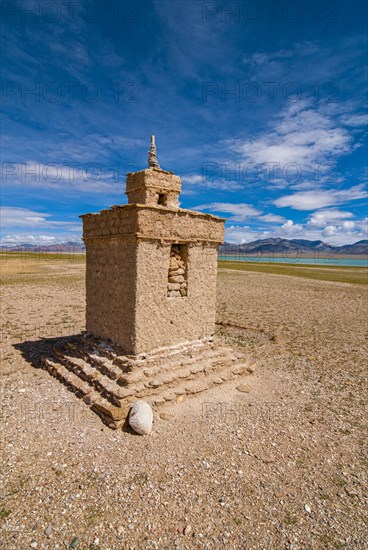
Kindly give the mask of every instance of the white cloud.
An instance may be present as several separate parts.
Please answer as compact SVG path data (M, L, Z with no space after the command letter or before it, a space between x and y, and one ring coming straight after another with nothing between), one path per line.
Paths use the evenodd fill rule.
M274 203L277 207L290 207L297 210L314 210L348 202L355 200L366 198L367 196L363 183L349 188L337 191L338 190L317 190L293 193L294 194L281 197L275 200Z
M354 229L355 227L355 222L353 221L344 221L342 224L342 226L343 230L350 231Z
M251 229L247 226L235 226L233 225L225 228L225 241L232 243L247 243L259 239L267 238L271 235L269 231L265 231L261 232Z
M0 214L1 226L31 226L33 227L45 222L51 216L50 214L40 213L27 209L23 208L9 207L0 207Z
M311 240L321 240L337 246L345 244L351 244L363 239L367 238L368 232L365 220L356 220L358 221L345 220L340 224L338 220L334 223L328 223L324 226L320 227L309 223L305 224L296 224L291 219L280 227L282 228L276 228L272 236L278 236L290 238L299 238Z
M275 200L274 203L277 207L290 207L299 210L312 210L329 206L335 204L336 202L331 193L327 191L320 191L316 190L312 191L299 192L294 194L281 197Z
M20 234L11 234L7 235L1 239L1 244L8 245L15 245L24 243L31 244L53 244L58 242L56 238L52 236L46 235Z
M286 164L295 163L295 176L299 168L301 174L313 172L319 164L330 163L342 155L349 153L352 148L352 138L347 130L339 127L330 114L323 112L323 108L312 107L309 100L301 100L290 104L287 108L283 110L274 123L273 128L257 138L244 141L236 141L230 142L230 148L241 154L244 161L261 165L267 163L275 163L285 170Z
M301 230L302 232L303 227L302 225L296 224L291 220L287 220L281 227L279 231L286 236L292 236L292 235L300 233Z
M203 176L199 174L191 174L193 175L183 176L182 179L183 183L194 184L202 183L203 179Z
M367 227L363 226L365 225L362 221L358 222L350 221L343 221L340 225L336 224L332 225L328 225L323 229L322 234L323 237L333 237L343 241L343 243L348 242L355 242L362 239L367 238Z
M36 212L30 209L14 207L0 207L0 221L2 229L5 229L11 227L27 227L63 229L63 228L69 231L77 231L81 229L81 224L74 222L50 220L52 214Z
M327 226L322 232L322 236L324 237L328 237L335 236L338 231L338 229L336 226L330 225L332 226Z
M368 218L358 220L345 220L341 223L329 223L322 227L309 224L296 223L292 220L288 220L280 226L274 227L268 231L260 231L250 226L232 225L225 228L225 241L234 243L251 242L258 239L273 238L278 237L290 239L305 239L313 241L318 240L324 241L336 246L355 243L360 240L368 238Z
M254 52L252 55L244 56L243 63L252 65L254 67L261 65L266 65L268 70L270 64L276 64L295 56L299 57L310 55L317 52L319 49L317 44L309 41L299 42L294 44L292 48L288 49L284 49L268 52Z
M216 212L225 213L230 213L231 215L230 220L236 222L240 222L250 217L255 217L262 213L252 206L244 203L235 204L229 203L223 203L216 202L212 203L204 204L194 207L193 210L208 210Z
M227 219L234 222L241 222L249 218L258 218L260 221L268 223L281 223L286 221L284 217L279 215L270 213L264 214L259 210L250 205L243 203L236 204L230 203L219 203L202 204L193 208L193 210L211 210L215 212L228 213L233 214Z
M259 218L257 219L270 223L281 223L285 221L285 218L279 215L273 214L264 214L266 215L259 216Z
M362 126L367 126L368 124L368 115L366 114L359 115L357 114L358 115L354 115L343 117L342 119L343 123L349 126L357 127Z
M321 190L321 184L324 182L328 183L332 179L327 170L325 175L322 170L319 174L317 172L315 175L315 180L311 179L302 181L301 182L289 185L284 184L283 188L288 187L293 191L316 190ZM341 176L334 175L333 176L333 184L335 185L344 183L345 179ZM272 187L275 188L275 186Z
M2 244L14 244L18 243L25 242L32 244L36 243L49 244L56 242L56 237L47 235L41 235L25 234L21 235L17 234L13 234L11 235L7 235L2 238Z
M310 218L308 222L309 225L318 227L322 227L326 226L326 224L340 220L353 217L353 215L351 212L343 211L336 209L330 208L332 209L319 210L310 215Z
M22 244L45 245L66 243L67 242L81 242L81 234L64 234L55 236L44 234L31 234L26 232L22 233L15 233L9 234L1 238L1 244L8 246L16 246Z

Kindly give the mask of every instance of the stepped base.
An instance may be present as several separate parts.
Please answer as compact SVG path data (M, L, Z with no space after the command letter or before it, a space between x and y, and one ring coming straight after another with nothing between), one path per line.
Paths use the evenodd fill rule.
M124 355L119 348L108 342L99 340L85 334L72 337L62 344L53 347L53 359L43 358L43 367L63 383L89 406L110 428L117 429L125 424L131 405L138 399L145 399L155 410L174 402L179 402L222 384L254 372L255 367L249 356L210 338L159 349L147 354L132 356Z

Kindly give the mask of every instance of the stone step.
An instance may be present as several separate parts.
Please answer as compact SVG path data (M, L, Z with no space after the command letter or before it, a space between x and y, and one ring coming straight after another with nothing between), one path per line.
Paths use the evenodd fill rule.
M125 374L141 373L143 369L148 376L157 375L161 370L165 370L170 367L177 368L186 362L189 364L192 362L199 362L202 353L208 358L230 353L228 347L209 349L209 346L215 346L209 342L197 341L190 344L186 342L167 348L163 348L152 354L142 354L136 357L120 355L114 350L114 347L109 345L104 342L100 342L96 345L95 341L89 337L83 336L79 338L80 346L80 352L84 354L84 358L89 362L96 361L98 367L105 368L106 372L103 373L115 380L119 373L119 369ZM72 344L71 346L75 351L78 346ZM137 382L139 375L135 374ZM87 358L91 357L91 361Z
M112 380L116 380L121 376L122 372L121 368L113 364L112 360L106 357L102 356L97 348L91 346L88 350L84 347L71 343L66 344L71 350L74 354L75 353L87 362L91 363L91 365L96 367L102 374L108 376Z
M146 378L144 385L135 385L136 391L135 396L138 398L151 398L156 395L165 395L165 400L171 400L176 398L176 396L186 393L197 393L206 389L201 382L208 379L209 375L214 374L213 379L222 375L224 381L229 376L223 373L231 373L237 363L234 362L232 357L223 358L220 362L217 357L215 363L207 359L200 362L196 366L190 365L189 367L174 371L167 371L159 378ZM237 367L238 374L248 372L246 368ZM221 375L217 374L220 369Z
M117 347L102 341L97 341L93 338L85 335L79 337L79 344L81 348L86 350L87 353L95 354L96 355L110 360L111 364L118 367L125 372L126 369L129 370L133 367L135 363L134 359L130 356L126 356L122 353L119 353L115 348Z
M75 374L71 372L63 365L49 359L45 358L43 361L43 365L49 373L67 385L70 385L75 391L75 393L79 393L81 397L84 397L93 391L93 388L86 382L82 380Z
M63 364L45 358L42 363L48 372L64 384L71 390L96 412L109 427L115 429L124 423L130 408L130 404L126 403L124 407L114 405L104 398L90 385L86 382L79 378L79 376L66 368Z
M148 385L148 380L145 381L146 385L142 382L138 382L127 386L123 386L119 385L108 377L82 359L71 355L70 352L64 352L59 349L53 351L61 363L68 369L78 376L84 381L88 382L94 389L113 404L119 407L126 399L143 391Z
M122 407L117 407L113 405L103 398L97 393L96 396L93 400L91 405L91 409L99 415L106 424L110 427L114 429L118 428L124 424L128 415L132 403L126 403L126 406Z
M189 397L201 393L214 387L241 377L249 375L254 371L254 365L246 363L239 363L231 366L229 364L220 370L202 374L198 379L182 382L178 385L171 388L159 388L159 391L148 396L144 395L139 396L140 398L145 397L150 404L156 408L170 401L176 400L182 396Z
M161 404L165 401L169 401L180 395L186 394L188 395L197 393L231 380L239 376L249 375L254 371L254 367L249 363L235 363L226 365L222 364L222 368L214 368L208 369L200 373L200 376L193 377L192 379L185 379L176 384L159 386L151 391L142 391L137 397L146 399L153 401L157 398Z
M161 378L152 378L138 372L139 377L132 377L124 380L124 384L122 387L120 379L116 382L101 374L99 370L91 366L81 359L64 353L59 353L59 359L66 367L79 376L82 380L87 382L104 397L117 407L129 397L134 396L144 397L157 393L158 389L171 391L174 388L182 381L188 382L212 373L222 368L228 369L236 363L236 358L231 354L227 353L225 358L222 350L217 352L210 354L217 361L212 361L207 356L200 361L190 361L188 367L175 370L169 370L165 369Z
M106 350L106 355L111 358L114 363L123 369L127 368L127 372L131 369L143 366L147 367L150 363L155 364L163 359L167 362L171 357L175 358L191 352L196 353L207 345L201 340L192 343L186 342L168 347L158 349L149 354L144 353L137 356L128 356L120 355L110 348Z
M116 366L112 360L105 357L99 348L91 346L82 349L78 344L70 343L67 345L55 346L54 351L55 360L45 359L43 363L46 369L80 397L97 413L108 426L115 429L123 424L134 401L140 398L144 399L156 407L175 401L193 396L238 377L251 373L254 369L245 354L226 348L209 345L195 353L189 352L168 359L162 358L161 363L143 367L135 365L129 373L122 373L121 368ZM120 372L120 377L114 376Z
M143 368L138 368L128 373L121 375L117 381L119 385L128 386L132 383L142 382L146 384L147 379L153 380L155 379L162 380L160 384L165 383L169 384L177 379L189 377L194 374L202 372L213 364L216 359L221 363L225 361L232 361L237 359L227 348L219 348L221 349L203 350L202 354L177 357L173 360L165 361L161 364L153 366L146 366Z
M113 404L119 407L122 400L135 393L135 387L125 388L118 385L108 377L104 375L97 369L86 362L82 359L71 355L70 352L63 352L59 350L53 350L56 356L63 366L76 375L82 380L90 384L90 386L101 394L105 398Z

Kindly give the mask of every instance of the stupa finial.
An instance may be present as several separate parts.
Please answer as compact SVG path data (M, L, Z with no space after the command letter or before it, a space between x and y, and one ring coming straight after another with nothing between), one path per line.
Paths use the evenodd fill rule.
M150 148L148 154L148 164L150 168L160 168L157 158L157 155L155 143L155 136L151 134L151 143Z

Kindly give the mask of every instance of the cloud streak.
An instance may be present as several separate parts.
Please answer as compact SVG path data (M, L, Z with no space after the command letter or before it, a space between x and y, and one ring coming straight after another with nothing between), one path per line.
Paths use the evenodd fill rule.
M77 221L71 221L71 222L63 220L59 221L52 219L52 214L30 210L26 208L12 207L5 207L0 207L0 215L1 227L6 229L13 228L26 228L30 227L34 228L38 228L42 231L46 229L54 229L72 231L80 231L81 227L81 223L77 223Z
M309 100L292 102L277 116L271 131L267 131L257 137L245 140L229 142L229 147L241 156L243 162L259 165L272 164L283 167L293 164L305 175L314 172L317 166L327 164L352 151L352 138L347 130L341 127L327 114L323 112L323 108L314 108Z
M357 200L367 198L367 193L363 184L359 184L348 189L338 190L318 190L299 192L281 197L275 200L274 203L278 208L289 207L296 210L302 210L306 211L319 209L338 204L345 204Z

